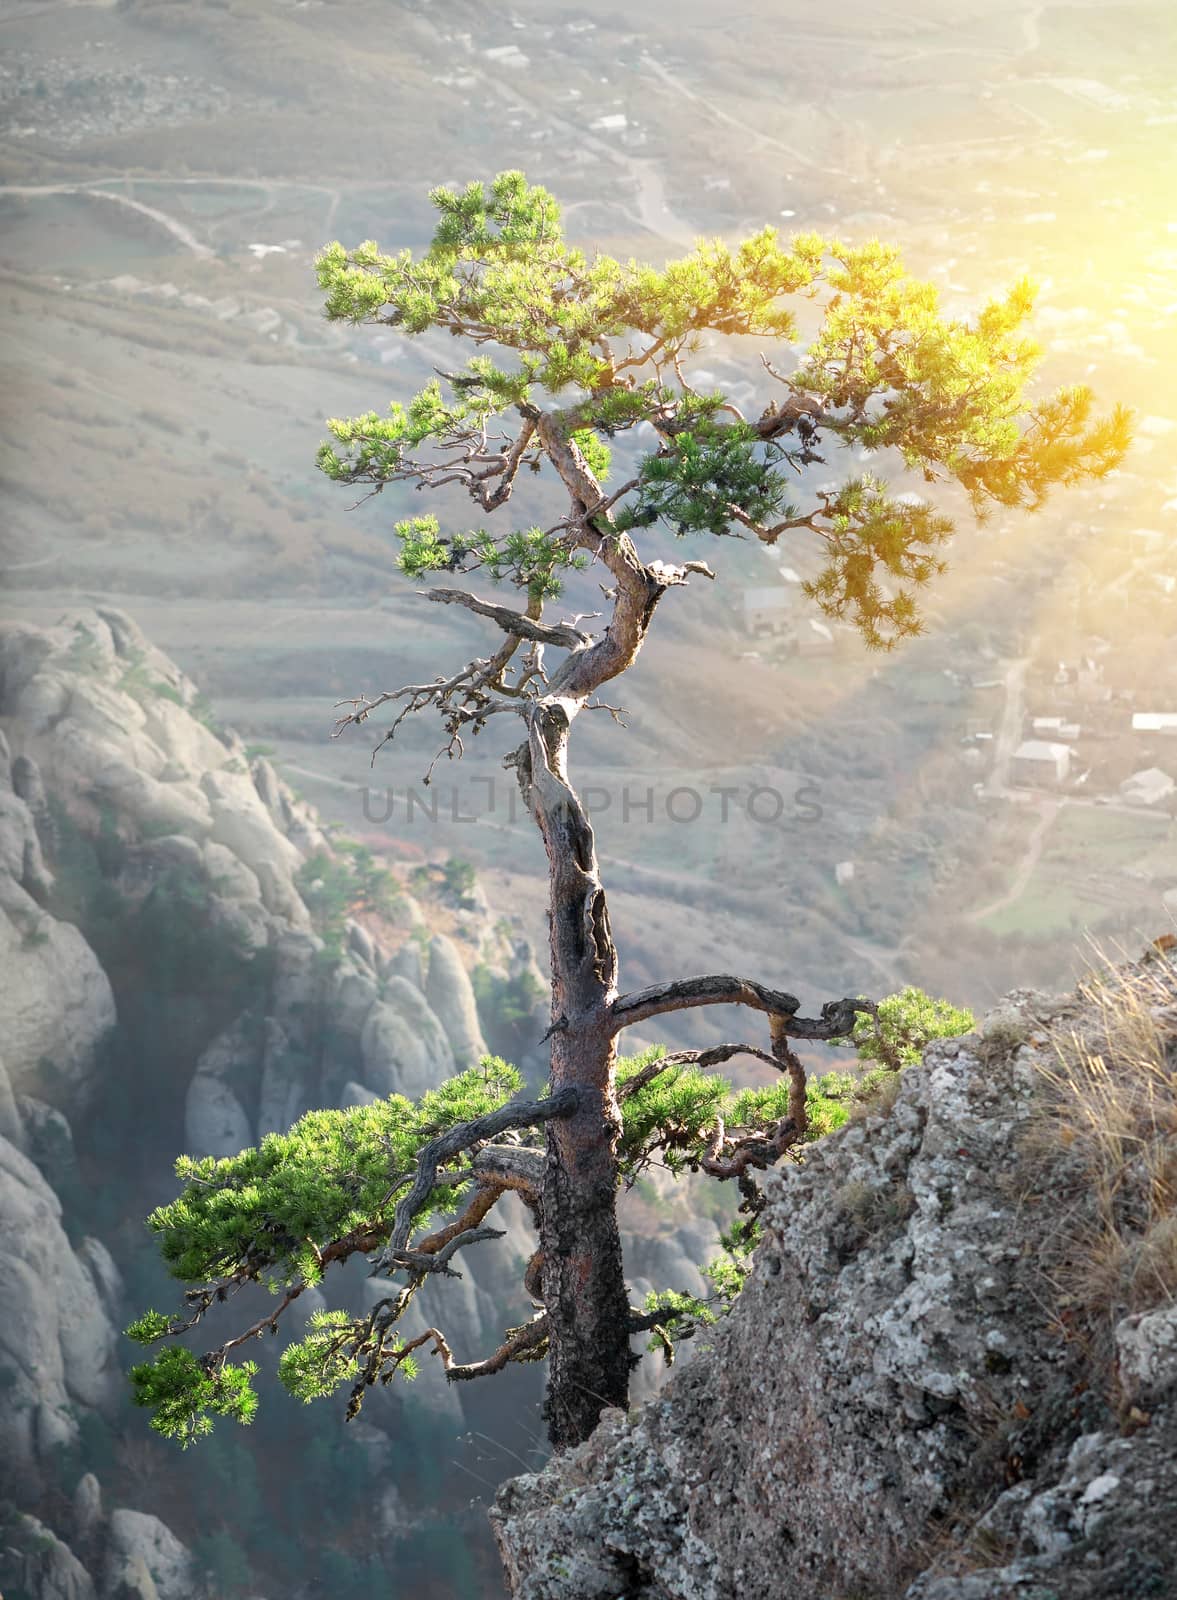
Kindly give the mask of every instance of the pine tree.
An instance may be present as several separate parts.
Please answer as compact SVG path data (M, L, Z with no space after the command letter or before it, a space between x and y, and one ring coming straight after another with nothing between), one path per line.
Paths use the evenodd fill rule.
M966 322L942 316L934 287L908 277L894 248L801 235L784 244L770 227L734 247L710 240L662 269L582 253L565 243L555 200L515 172L431 194L440 221L424 256L331 244L316 263L329 318L416 334L442 329L475 348L465 365L387 412L331 421L318 466L342 485L462 485L490 526L445 531L430 513L398 522L399 568L409 576L476 574L520 592L516 607L449 585L428 588L429 601L465 607L499 633L497 649L431 681L348 703L339 732L393 708L381 745L411 713L436 712L452 758L495 717L519 718L525 738L506 758L545 843L550 870L551 1068L547 1094L526 1103L514 1068L490 1058L412 1104L398 1097L346 1111L319 1111L230 1160L180 1160L183 1195L150 1218L174 1276L191 1285L183 1318L150 1312L129 1331L145 1343L173 1338L246 1281L266 1280L281 1298L261 1321L202 1358L174 1343L132 1373L138 1399L156 1408L154 1426L187 1442L220 1414L250 1420L252 1363L232 1364L228 1353L265 1332L332 1265L360 1252L390 1279L388 1296L364 1319L323 1312L280 1362L284 1383L306 1400L349 1382L354 1413L367 1389L435 1354L455 1382L548 1356L547 1423L557 1448L585 1439L605 1406L626 1404L635 1331L664 1341L716 1312L672 1288L639 1308L628 1303L616 1215L618 1188L653 1158L738 1183L745 1213L713 1275L720 1304L737 1290L761 1201L754 1175L845 1119L849 1103L905 1064L928 1038L965 1029L972 1020L911 990L878 1007L858 997L833 1000L805 1019L794 995L730 974L687 977L624 994L589 819L568 775L569 736L577 715L634 662L667 592L713 572L705 562L643 559L647 530L814 543L824 563L805 589L816 608L855 625L869 649L887 650L921 630L919 594L942 570L953 523L941 510L869 473L809 493L804 470L834 454L864 454L962 488L978 518L997 506L1039 508L1052 488L1107 475L1128 448L1131 418L1121 407L1097 419L1090 390L1075 385L1033 402L1026 393L1041 353L1023 331L1034 301L1025 280ZM522 1279L535 1310L484 1360L459 1362L439 1328L406 1340L396 1326L420 1286L464 1249L498 1234L485 1221L503 1192L519 1192L534 1218L539 1242ZM800 335L792 301L816 331L793 364L761 357L780 396L756 417L687 381L682 362L707 336L738 335L793 347ZM766 1040L618 1060L623 1029L684 1008L736 1004L767 1019ZM568 572L592 563L608 574L605 624L547 616ZM551 527L508 525L523 469L556 474L568 501ZM876 1068L810 1082L791 1041L851 1039ZM711 1070L741 1053L771 1063L783 1076L772 1089L738 1092ZM607 487L611 441L649 423L657 441L621 484Z

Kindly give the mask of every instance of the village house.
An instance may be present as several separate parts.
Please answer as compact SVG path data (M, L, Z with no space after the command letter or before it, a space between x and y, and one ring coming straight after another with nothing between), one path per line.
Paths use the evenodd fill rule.
M1155 806L1171 799L1177 791L1177 785L1169 775L1160 769L1153 767L1135 773L1119 785L1120 795L1130 804L1145 806Z
M1070 774L1071 752L1066 744L1042 740L1027 740L1017 747L1012 757L1010 782L1015 786L1032 788L1057 787L1064 783Z
M1067 743L1074 743L1080 736L1081 728L1079 724L1067 720L1060 716L1039 716L1032 719L1032 732L1035 739Z

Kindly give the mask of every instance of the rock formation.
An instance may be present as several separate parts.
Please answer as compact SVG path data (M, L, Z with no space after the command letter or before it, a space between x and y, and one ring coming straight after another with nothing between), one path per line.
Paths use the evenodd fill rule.
M4 1384L4 1404L0 1411L0 1455L8 1466L35 1480L52 1451L77 1438L75 1407L108 1409L114 1404L119 1376L114 1356L115 1334L108 1308L108 1292L118 1278L98 1241L92 1241L104 1283L100 1283L84 1248L75 1253L62 1227L62 1205L37 1168L9 1138L0 1138L0 1306L0 1369Z
M485 1050L467 962L509 962L484 901L472 898L452 939L429 928L427 908L403 894L381 916L316 900L315 861L342 865L316 815L234 733L217 730L190 680L119 611L105 607L71 613L53 628L0 624L0 1314L0 1585L39 1600L191 1600L208 1592L199 1554L145 1508L102 1509L109 1485L89 1470L86 1439L105 1427L142 1442L146 1418L131 1414L119 1358L132 1356L117 1334L133 1314L114 1257L88 1224L85 1175L74 1140L100 1123L116 1149L156 1172L150 1192L166 1194L175 1154L229 1154L289 1124L310 1107L359 1104L392 1092L418 1096ZM496 1345L506 1318L493 1271L443 1287L454 1338L473 1357ZM381 1425L380 1396L348 1439L368 1464L382 1505L398 1507L392 1539L411 1523L394 1480L407 1470ZM423 1436L453 1438L464 1425L467 1396L430 1366L404 1400ZM110 1082L132 1059L146 1075L129 1101ZM114 1255L143 1237L112 1206ZM534 1247L520 1219L509 1244L523 1257ZM326 1290L362 1304L364 1281ZM128 1174L115 1169L99 1180L116 1192ZM122 1206L141 1216L141 1188ZM305 1297L307 1311L327 1304L316 1290ZM280 1342L258 1350L272 1364Z
M695 1362L647 1404L607 1415L588 1443L502 1490L493 1517L513 1593L521 1600L719 1600L753 1595L793 1600L986 1600L1177 1595L1177 1252L1173 1248L1177 1128L1177 966L1157 948L1142 962L1061 1001L1019 992L975 1035L936 1044L898 1080L898 1094L774 1174L755 1270L734 1310Z

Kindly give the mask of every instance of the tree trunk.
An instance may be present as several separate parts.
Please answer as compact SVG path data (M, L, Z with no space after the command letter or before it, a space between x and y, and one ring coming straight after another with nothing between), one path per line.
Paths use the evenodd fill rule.
M608 1009L616 994L617 962L589 819L566 778L567 733L578 703L547 698L533 714L528 748L519 761L524 791L543 836L549 861L552 997L551 1089L575 1088L580 1101L574 1116L549 1123L541 1206L544 1300L549 1321L550 1354L545 1414L554 1448L580 1443L593 1431L604 1406L626 1406L630 1371L628 1303L616 1209L618 1178L616 1149L621 1117L612 1082L615 1050Z

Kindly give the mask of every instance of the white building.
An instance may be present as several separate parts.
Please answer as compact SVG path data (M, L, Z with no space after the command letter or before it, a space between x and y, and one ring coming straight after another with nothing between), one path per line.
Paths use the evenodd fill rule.
M1035 738L1055 742L1073 743L1079 738L1081 729L1079 724L1062 718L1063 717L1036 717L1032 719L1032 731Z
M1026 740L1013 753L1011 769L1011 782L1016 786L1033 788L1057 786L1065 782L1070 773L1071 751L1066 744L1041 740Z
M1171 798L1177 791L1177 785L1169 775L1158 768L1154 767L1138 771L1119 785L1120 793L1129 804L1154 807Z
M1142 733L1160 733L1177 737L1177 711L1156 713L1146 712L1134 713L1132 717L1132 731Z

